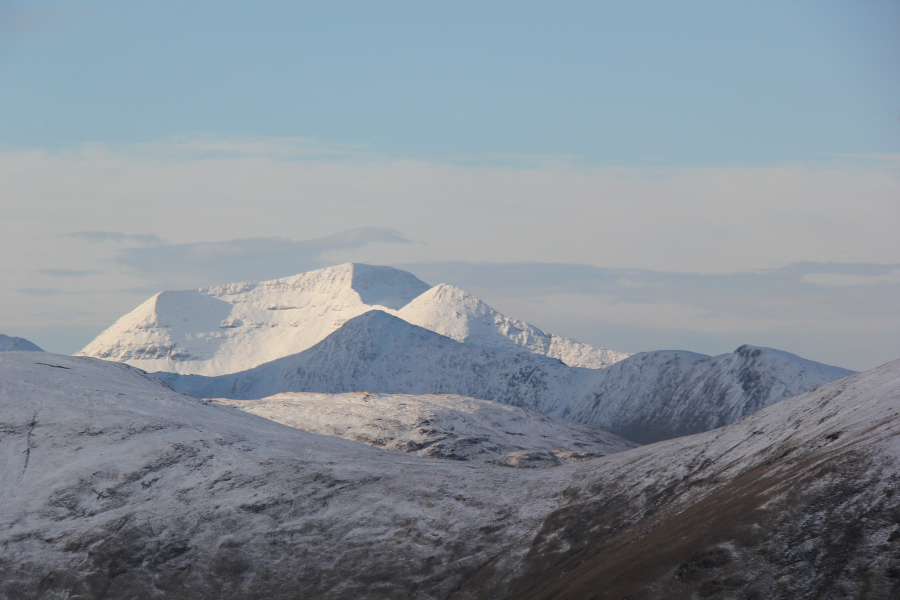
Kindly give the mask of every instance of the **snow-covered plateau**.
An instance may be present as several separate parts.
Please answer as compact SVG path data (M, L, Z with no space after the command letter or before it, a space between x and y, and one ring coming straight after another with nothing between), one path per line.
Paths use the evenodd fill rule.
M550 335L527 323L505 317L479 299L449 285L429 286L408 272L384 266L348 263L281 279L257 283L244 283L182 291L162 291L123 317L81 350L78 354L122 362L147 370L216 376L246 370L279 358L295 354L315 345L352 318L376 308L456 340L481 347L532 352L556 358L572 366L602 368L626 357L630 354L580 343L561 336Z
M0 366L0 597L11 599L164 598L168 599L523 598L897 598L900 588L900 361L841 379L762 409L726 427L550 469L515 469L473 462L418 457L295 429L249 413L173 392L145 373L120 363L34 352L2 352Z
M284 392L344 393L360 390L396 394L454 394L496 401L587 424L642 444L719 427L771 404L851 373L847 370L810 361L778 350L743 346L733 353L712 357L681 351L661 351L636 354L602 369L576 368L537 353L490 348L459 342L381 311L373 310L347 321L343 326L310 349L243 372L215 377L161 373L155 374L178 391L198 397L242 399L258 399Z
M226 405L306 431L330 435L391 450L416 454L420 456L463 460L525 468L539 468L575 462L629 449L637 445L622 438L589 426L501 403L453 395L376 394L367 392L352 392L343 394L283 393L257 400L211 399L216 403Z

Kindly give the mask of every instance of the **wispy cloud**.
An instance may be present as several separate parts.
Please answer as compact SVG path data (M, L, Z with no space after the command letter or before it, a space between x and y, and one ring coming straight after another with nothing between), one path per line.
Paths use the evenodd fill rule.
M54 277L61 277L65 278L74 277L83 277L102 273L98 270L76 270L66 269L47 268L43 269L39 269L38 274Z
M29 296L42 297L50 296L62 293L58 288L42 287L38 288L20 288L16 290L19 293L24 294Z
M665 348L683 348L713 355L731 350L745 343L781 348L813 359L860 370L900 357L900 264L801 262L774 269L715 274L610 268L568 263L499 263L451 261L395 264L432 283L446 282L473 293L508 315L529 321L551 332L594 344L632 352Z
M371 158L375 156L374 146L369 143L348 143L324 142L314 138L302 137L265 138L248 136L240 137L230 137L210 134L194 133L188 135L176 136L153 142L135 145L130 148L136 151L181 158L216 157L265 157L279 159L334 159Z
M880 163L889 168L894 169L900 169L900 153L879 153L857 154L838 153L829 155L844 159L850 159Z
M395 229L367 227L341 232L318 239L296 241L278 237L262 237L222 241L150 246L121 250L115 259L117 263L141 276L158 282L165 287L190 286L248 281L256 281L286 276L334 264L323 259L322 255L329 251L354 249L376 243L405 244L412 243Z
M120 232L108 231L80 231L67 234L70 238L83 239L92 242L112 242L120 244L138 244L142 246L152 246L162 244L163 240L158 236L154 234L132 234Z
M722 274L709 274L595 267L590 265L557 263L498 263L433 262L399 265L427 281L451 283L465 289L481 290L490 295L534 298L576 295L595 298L607 305L678 305L688 308L694 320L729 315L735 318L776 321L788 326L793 323L802 328L810 320L837 319L851 316L865 318L900 318L900 264L795 263L782 268Z

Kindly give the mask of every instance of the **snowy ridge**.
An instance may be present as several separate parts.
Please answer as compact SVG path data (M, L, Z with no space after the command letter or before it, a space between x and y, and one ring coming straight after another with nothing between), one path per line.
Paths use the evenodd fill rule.
M310 350L270 362L248 371L216 377L154 373L174 389L197 397L241 399L245 400L262 398L283 392L343 393L362 390L384 393L419 394L452 394L502 402L558 417L566 410L568 392L574 384L590 375L594 370L567 367L557 360L525 351L513 352L487 349L460 343L376 309L353 319Z
M0 334L0 351L43 351L42 349L28 340L20 337L14 337Z
M587 598L601 588L607 597L692 598L823 598L827 597L894 598L900 590L900 495L895 493L900 474L900 359L867 372L839 379L808 393L774 404L722 429L642 447L579 465L568 493L571 501L547 517L537 537L516 542L461 590L459 597L550 598Z
M849 370L807 360L783 351L745 345L730 354L710 357L682 351L662 351L637 354L609 368L564 416L580 422L590 423L641 443L646 443L705 431L726 425L767 406L853 373Z
M451 286L442 285L432 288L405 271L387 267L349 263L276 280L257 283L243 283L181 291L163 291L125 315L77 354L118 361L150 371L162 371L213 376L239 372L285 356L296 354L316 344L354 317L376 308L455 339L490 349L525 350L554 357L574 366L601 368L629 355L549 335L526 323L508 319L474 297Z
M79 355L124 362L148 371L213 374L237 372L311 347L350 319L376 307L398 309L429 287L407 272L391 268L348 263L341 265L268 282L236 284L185 291L161 292L118 321L80 351Z
M147 596L194 600L309 597L336 600L364 597L441 599L586 597L600 589L609 597L821 598L836 590L849 597L893 599L900 586L900 494L895 493L900 474L900 360L768 407L724 428L552 469L511 469L468 462L424 459L296 430L250 414L176 394L136 369L110 362L32 352L4 352L0 362L0 597L21 599L133 597L137 589Z
M445 284L440 284L428 290L394 314L401 319L458 341L489 349L520 351L524 349L560 360L569 366L593 368L602 368L630 356L629 354L580 343L564 337L548 334L525 322L508 318L498 312L476 297L458 288Z
M744 346L732 354L712 357L681 351L661 351L635 355L602 370L576 368L537 354L491 350L463 344L379 311L372 311L353 319L310 350L239 373L212 378L156 373L175 389L196 396L252 400L284 392L342 393L361 390L393 394L455 394L500 402L584 423L642 444L722 426L758 409L851 373L847 370L816 363L783 352Z
M306 431L334 436L391 450L436 458L446 458L517 467L536 468L571 463L633 448L636 444L592 427L495 402L453 395L407 395L355 392L342 394L284 393L257 400L212 399L216 403L226 405Z

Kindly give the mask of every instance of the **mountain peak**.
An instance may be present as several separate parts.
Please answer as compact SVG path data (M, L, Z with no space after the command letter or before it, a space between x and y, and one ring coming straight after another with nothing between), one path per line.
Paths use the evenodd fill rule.
M0 351L43 351L42 349L28 340L20 337L8 336L0 333Z
M428 285L407 272L390 267L346 263L339 265L270 281L240 283L186 290L160 292L120 319L78 354L125 362L149 371L169 371L210 375L238 372L309 348L353 318L374 308L399 309L428 289Z

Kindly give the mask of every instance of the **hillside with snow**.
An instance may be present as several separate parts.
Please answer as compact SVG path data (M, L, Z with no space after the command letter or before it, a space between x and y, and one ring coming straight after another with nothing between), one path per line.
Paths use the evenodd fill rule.
M817 390L774 404L724 428L549 469L513 469L487 464L419 457L298 430L239 410L175 393L140 371L119 363L33 352L3 352L0 363L0 598L63 598L286 599L417 598L426 599L635 597L640 598L895 598L900 590L900 493L900 361L823 385Z
M393 314L410 323L435 332L460 342L488 349L519 351L526 349L534 353L558 359L570 366L593 368L604 368L631 355L628 354L580 343L568 338L545 333L532 325L518 320L507 318L476 297L454 286L440 284L428 290Z
M389 267L348 263L272 281L236 284L191 290L160 292L117 321L77 354L121 362L146 370L215 376L242 371L310 348L341 327L346 321L376 308L460 341L489 348L524 350L558 358L571 365L600 368L629 355L544 333L527 323L506 318L476 298L450 286L431 287L407 272Z
M663 351L637 354L604 369L571 368L557 360L524 351L513 352L460 343L381 311L372 311L356 317L309 350L239 373L215 377L156 373L174 389L197 397L243 399L259 399L283 392L345 393L360 390L393 394L453 394L496 401L587 424L642 444L715 428L734 421L761 408L851 373L847 370L809 361L778 350L743 346L734 353L713 357L680 351Z
M0 352L5 351L42 351L42 349L28 340L20 337L8 336L0 333Z
M211 399L215 403L230 406L305 431L330 435L394 451L410 453L425 457L453 459L524 468L541 468L586 460L633 448L636 444L589 426L500 403L454 395L379 394L364 392L353 392L343 394L283 393L257 400Z

